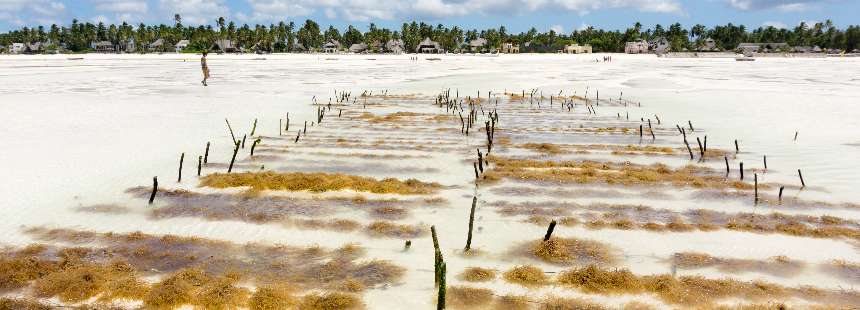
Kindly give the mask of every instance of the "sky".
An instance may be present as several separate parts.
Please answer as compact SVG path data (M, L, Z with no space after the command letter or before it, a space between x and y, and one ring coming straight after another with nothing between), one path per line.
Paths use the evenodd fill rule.
M665 25L678 22L688 28L696 23L711 26L728 23L741 24L754 29L760 26L793 27L803 21L813 23L831 19L839 28L860 23L860 0L315 0L0 0L0 31L51 24L68 25L73 18L83 22L171 24L174 14L180 14L184 25L213 24L218 17L222 16L239 24L269 24L281 21L294 21L298 24L309 18L315 20L325 27L332 25L341 29L350 24L364 30L370 22L382 27L397 28L404 22L415 20L433 24L456 25L469 29L483 29L505 25L509 32L517 33L534 27L541 31L552 29L566 33L591 26L608 30L625 29L638 21L647 28L659 23Z

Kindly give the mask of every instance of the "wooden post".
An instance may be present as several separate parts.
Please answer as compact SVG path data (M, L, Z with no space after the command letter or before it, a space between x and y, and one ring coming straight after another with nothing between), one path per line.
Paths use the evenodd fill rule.
M475 161L473 164L476 179L476 183L479 178L479 171L477 165L478 165Z
M757 204L759 200L758 195L758 188L757 173L755 173L754 176L754 202Z
M242 140L241 141L241 148L244 149L245 145L245 140L246 142L247 135L244 135Z
M283 119L279 119L279 136L281 136L283 131Z
M779 191L778 198L780 204L782 201L782 196L784 188L784 186L780 186Z
M250 134L253 137L254 136L257 125L257 119L255 119L253 123L252 130Z
M307 121L304 122L303 134L306 135L307 127Z
M476 207L477 197L473 196L469 220L468 232L465 250L463 251L468 252L470 249L473 233L473 228L475 211Z
M694 130L693 126L690 120L688 120L689 127L692 133Z
M182 171L184 160L184 155L185 157L184 151L181 155L180 160L178 172L178 178L177 182L180 183L182 178Z
M735 139L734 142L736 149L736 153L739 153L739 147L738 140Z
M552 220L548 227L548 228L543 240L546 241L547 241L550 239L556 225L557 224L555 220Z
M443 260L440 248L436 231L435 226L431 226L431 234L434 246L435 259L434 266L434 272L435 274L434 279L434 283L439 283L440 277L440 266Z
M740 162L739 165L740 180L743 180L744 178L743 162Z
M767 156L765 155L763 155L763 159L764 169L766 170L768 169L767 162Z
M639 127L640 141L643 137L643 126L641 123Z
M704 152L707 152L707 135L705 135L703 139L703 148Z
M688 151L689 155L690 155L690 159L693 160L694 158L694 156L690 146L688 142L685 140L684 142Z
M410 249L412 244L411 240L406 240L404 246L404 250L408 250Z
M802 173L800 169L798 169L798 175L802 185L802 188L805 188L805 183L803 178Z
M233 154L228 168L228 173L230 173L232 172L232 168L234 164L236 156L238 152L240 145L238 142L235 145Z
M730 169L729 162L727 156L724 156L724 158L726 166L726 175L728 176L730 173Z
M286 118L286 125L284 130L285 132L289 132L289 123L290 125L289 113L287 113Z
M203 164L208 164L208 159L210 144L210 142L207 142L206 146L205 153L203 160Z
M442 310L446 308L446 265L444 261L440 263L439 280L438 295L437 306L437 310Z
M201 176L202 166L202 162L203 156L199 156L198 157L197 175L197 177Z
M228 129L231 135L232 139L232 142L233 140L235 144L236 138L233 131L231 126L227 118L225 118L225 122L227 123Z
M261 142L261 138L257 138L253 143L250 152L250 156L254 156L255 147Z
M157 176L153 177L153 185L151 194L148 202L150 205L153 204L154 200L155 197L157 192L158 186Z
M705 152L701 141L699 137L696 137L698 145L700 152L700 156L702 160L704 160L705 154Z
M795 132L797 133L795 133L793 141L796 141L798 136L798 131Z

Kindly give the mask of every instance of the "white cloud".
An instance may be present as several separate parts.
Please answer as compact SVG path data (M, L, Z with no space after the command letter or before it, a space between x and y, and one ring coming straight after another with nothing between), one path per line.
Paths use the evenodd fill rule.
M64 4L58 1L44 0L0 0L0 21L5 21L15 25L21 26L31 24L35 24L48 25L57 22L65 13L66 9Z
M174 14L180 14L182 18L183 23L187 25L214 24L215 20L220 17L228 18L230 15L230 11L223 0L159 0L159 7L161 12L170 16Z
M755 10L774 9L782 11L804 11L808 10L816 3L825 1L823 0L725 0L732 7L741 10Z
M341 17L348 21L366 21L375 19L390 20L401 18L441 18L488 14L501 14L514 15L531 13L541 10L558 10L581 14L587 14L593 11L608 9L627 8L641 11L682 14L683 10L679 0L317 0L246 0L251 8L251 12L241 14L242 17L252 21L273 21L280 20L287 16L306 16L321 9L328 18Z
M551 30L558 34L563 33L564 29L565 28L561 25L554 25L550 27L550 31Z
M787 25L784 23L777 21L767 21L763 23L762 26L767 27L773 27L779 29L783 29L787 28Z
M144 14L148 12L148 5L146 0L93 0L94 8L95 10L100 12L123 13L133 13Z

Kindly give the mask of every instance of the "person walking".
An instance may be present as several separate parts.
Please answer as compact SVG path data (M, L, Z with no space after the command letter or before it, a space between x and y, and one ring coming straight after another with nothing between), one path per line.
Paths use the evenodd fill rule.
M206 58L208 54L207 50L202 52L201 64L203 76L203 80L201 82L204 86L208 86L207 81L210 76L210 74Z

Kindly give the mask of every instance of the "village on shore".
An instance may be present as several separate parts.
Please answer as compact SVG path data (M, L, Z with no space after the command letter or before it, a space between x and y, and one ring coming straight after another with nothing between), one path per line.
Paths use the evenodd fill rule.
M422 23L404 23L400 29L379 28L372 23L364 33L351 25L342 33L333 26L323 29L314 21L308 20L302 25L282 22L270 25L240 26L221 17L216 21L216 25L183 26L180 14L174 16L175 26L141 24L136 27L126 23L115 25L84 23L73 20L69 26L27 27L0 34L0 54L72 54L91 53L114 54L177 53L199 53L205 51L230 54L309 53L399 54L408 53L439 54L486 54L549 53L579 54L600 53L651 54L667 57L734 57L740 54L747 57L795 57L860 56L860 25L839 29L830 21L812 24L802 23L793 29L762 27L748 31L741 25L718 25L711 28L698 24L686 29L677 22L664 29L659 23L652 29L644 29L639 22L624 31L610 31L589 27L566 34L553 31L540 32L533 28L526 32L510 33L503 25L497 29L473 30Z

